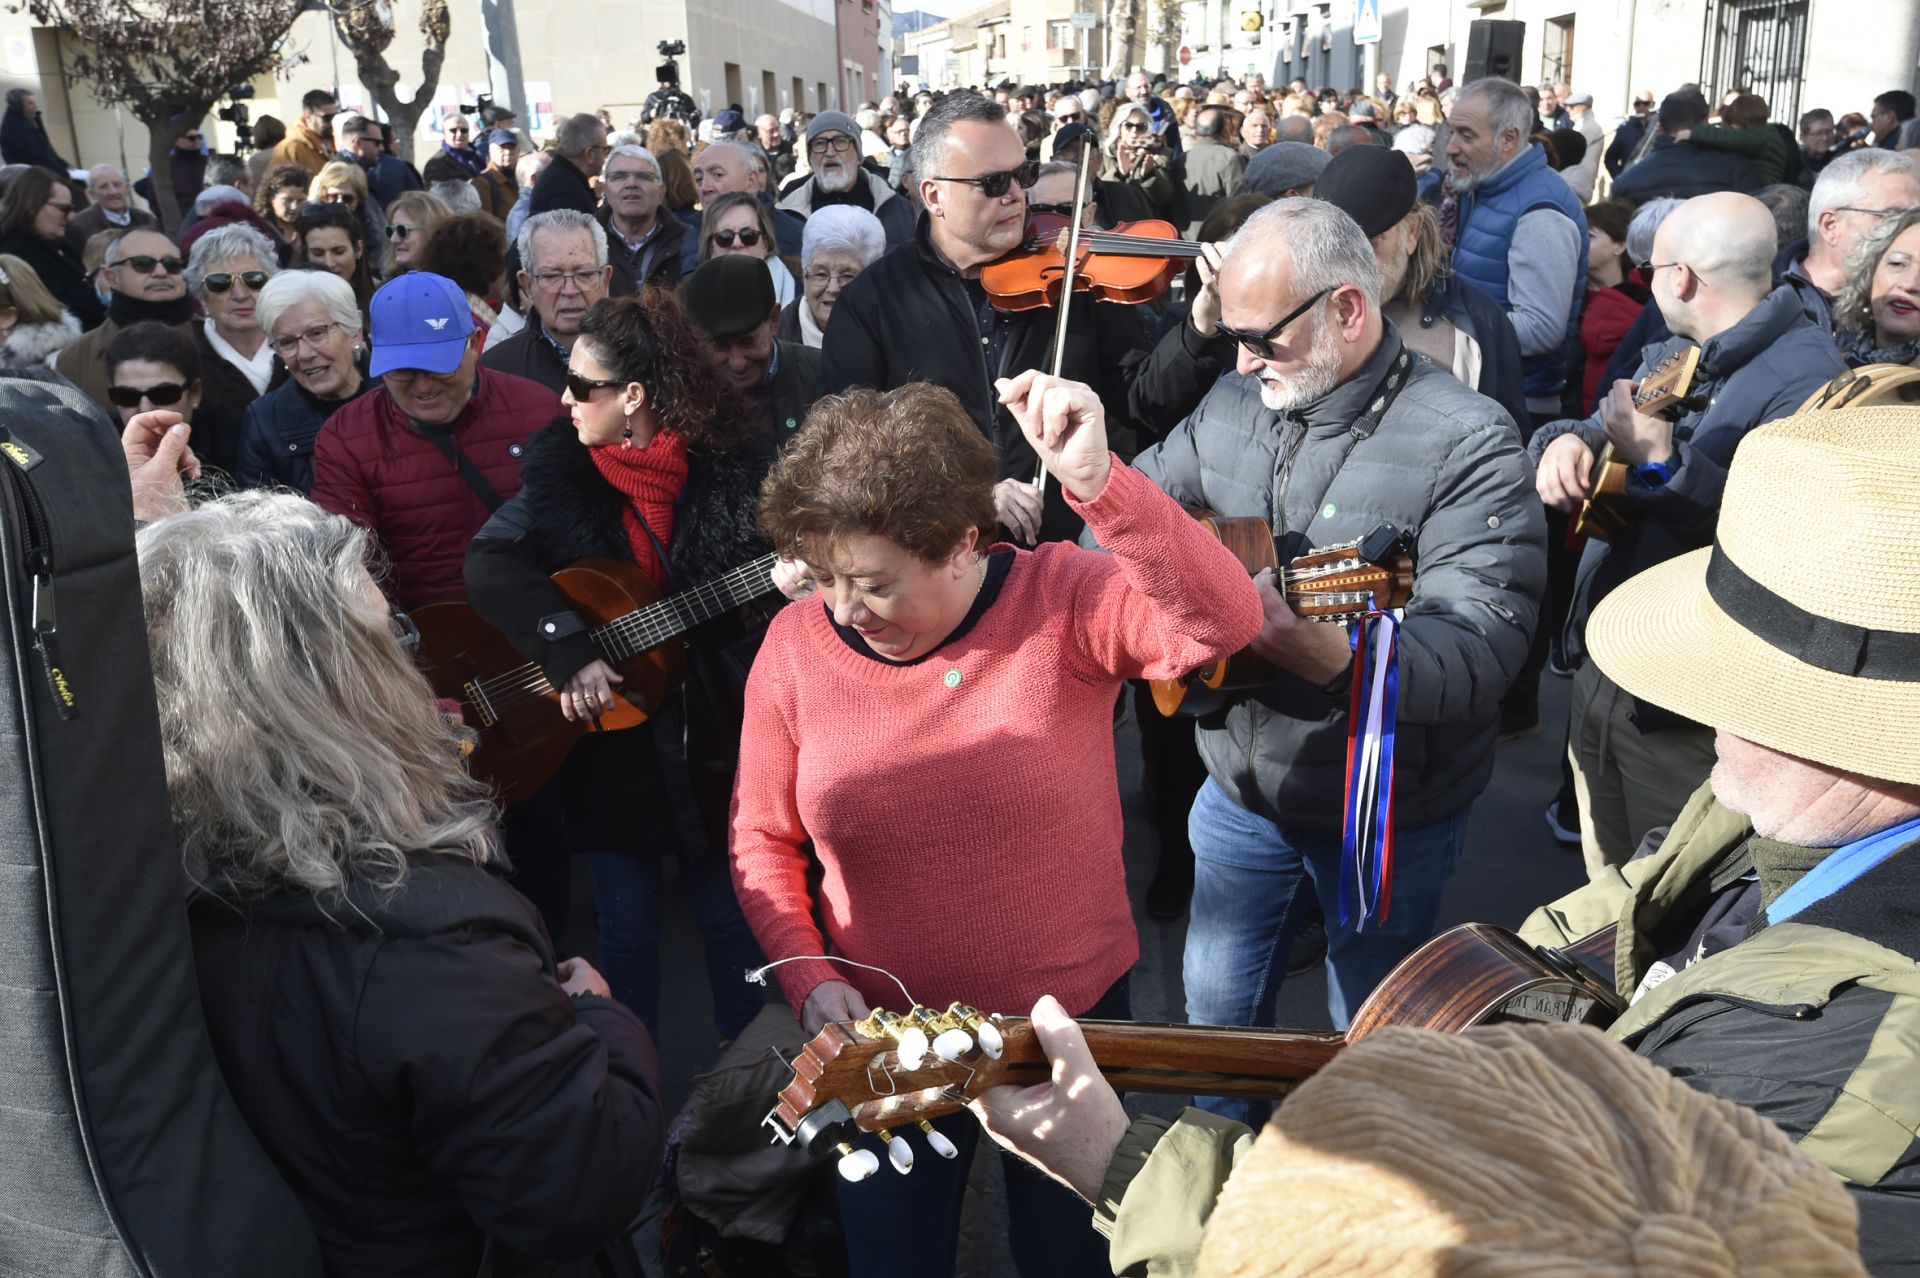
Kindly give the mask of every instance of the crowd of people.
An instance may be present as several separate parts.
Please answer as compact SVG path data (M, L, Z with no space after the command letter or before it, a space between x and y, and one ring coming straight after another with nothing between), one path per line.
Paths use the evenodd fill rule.
M1912 555L1874 552L1915 527L1905 421L1800 413L1836 377L1920 362L1920 128L1909 92L1781 124L1751 92L1640 94L1612 121L1573 86L1451 81L1440 66L1399 91L1153 81L896 95L849 112L563 117L538 151L503 112L441 120L442 147L416 171L383 126L315 89L269 150L176 168L177 226L134 206L126 174L102 164L78 192L17 94L0 129L0 370L75 385L126 430L168 756L217 1059L339 1272L467 1273L510 1252L617 1273L661 1155L662 862L676 857L699 925L720 1036L747 1034L765 999L738 975L769 961L802 1032L865 1016L905 982L923 1002L1035 1015L1058 1068L1044 1095L990 1095L981 1115L1008 1157L1012 1251L1023 1274L1190 1273L1219 1184L1270 1104L1205 1096L1179 1122L1129 1121L1088 1060L1071 1018L1126 1018L1137 943L1122 865L1114 706L1133 698L1160 857L1146 909L1189 920L1182 968L1190 1023L1267 1026L1284 979L1323 962L1334 1029L1432 932L1500 742L1540 736L1540 679L1570 676L1573 707L1547 823L1582 854L1590 886L1530 919L1528 939L1556 943L1620 922L1621 1042L1702 1090L1760 1111L1852 1188L1862 1255L1880 1273L1920 1263L1920 1123L1906 1093L1920 990L1911 885L1920 778L1898 728L1920 673ZM473 743L403 658L423 606L464 599L541 672L560 717L594 725L623 698L619 665L552 574L582 560L621 560L665 593L695 590L769 554L779 557L760 596L686 633L687 679L642 727L588 735L549 782L497 813L460 759ZM1390 524L1407 534L1417 577L1397 627L1391 911L1362 925L1343 888L1355 653L1347 630L1302 619L1280 577L1248 573L1183 507L1268 520L1284 562ZM1039 213L1110 227L1162 219L1200 246L1175 284L1150 302L1002 309L982 269L1032 247ZM837 1185L847 1271L951 1273L978 1124L961 1114L930 1128L963 1157ZM1137 689L1250 647L1273 676L1192 717L1162 717ZM203 731L187 689L214 658L275 711ZM562 955L576 855L591 869L597 963ZM1584 537L1581 511L1605 464L1623 467L1611 536ZM1657 409L1636 388L1688 358L1693 376ZM182 498L175 472L239 492ZM1779 516L1796 506L1819 531L1790 538Z

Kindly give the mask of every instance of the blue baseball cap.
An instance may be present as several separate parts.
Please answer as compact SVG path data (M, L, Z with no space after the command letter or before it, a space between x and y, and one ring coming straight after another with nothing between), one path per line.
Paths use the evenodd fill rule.
M475 326L464 292L454 281L439 275L414 270L387 283L375 293L370 306L372 355L369 373L377 377L391 371L413 369L444 375L458 369Z
M519 141L516 135L511 131L503 128L496 128L488 132L483 140L485 144L491 146L505 146L518 147Z

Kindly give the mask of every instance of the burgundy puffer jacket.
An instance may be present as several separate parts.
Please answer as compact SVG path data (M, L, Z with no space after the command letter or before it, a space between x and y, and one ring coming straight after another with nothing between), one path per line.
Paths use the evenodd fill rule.
M383 387L341 406L323 426L314 447L312 500L328 511L346 516L376 532L391 568L391 588L398 607L409 609L435 602L464 599L463 564L468 544L491 513L434 441L409 428L405 415ZM561 413L560 399L551 391L527 379L480 368L476 393L453 428L453 438L503 501L511 499L519 487L520 462L525 441Z

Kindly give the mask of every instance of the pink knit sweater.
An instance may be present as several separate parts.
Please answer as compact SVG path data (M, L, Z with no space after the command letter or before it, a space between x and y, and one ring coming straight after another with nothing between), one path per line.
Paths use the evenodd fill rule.
M1056 543L1018 552L1000 592L972 629L918 664L893 667L856 652L836 633L818 599L790 604L773 622L751 673L732 823L733 879L747 918L769 960L830 952L890 970L925 1005L939 1009L955 998L989 1012L1025 1014L1041 994L1055 994L1073 1014L1083 1012L1132 966L1139 952L1125 889L1112 719L1119 683L1133 677L1172 677L1246 645L1261 627L1262 609L1245 567L1150 481L1117 461L1099 499L1077 507L1111 556ZM877 974L815 960L775 969L794 1009L824 980L847 980L872 1004L904 1011L899 990ZM815 857L822 869L819 909L828 937L817 929L806 875Z

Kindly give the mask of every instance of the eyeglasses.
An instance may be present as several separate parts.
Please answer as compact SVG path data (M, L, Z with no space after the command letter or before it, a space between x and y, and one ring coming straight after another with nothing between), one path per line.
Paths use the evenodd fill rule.
M310 327L297 334L272 339L267 345L284 361L290 361L302 343L317 349L328 337L333 329L341 327L336 321Z
M1075 111L1070 113L1055 115L1056 123L1061 124L1083 122L1086 118L1083 111Z
M852 151L854 146L853 140L845 135L836 133L826 135L810 140L808 144L808 154L813 155L824 155L830 150L835 153L846 153Z
M627 383L617 379L588 379L570 370L565 375L565 387L576 403L588 402L596 390L622 386Z
M390 240L405 240L410 236L414 228L410 224L400 223L388 224L385 230L386 237Z
M269 278L267 272L256 270L237 273L222 272L209 274L203 277L203 285L208 292L222 294L231 289L236 279L243 284L251 291L257 292L264 288Z
M598 285L604 277L601 269L568 272L546 271L533 273L529 276L535 284L544 290L562 289L568 283L581 292L586 292Z
M804 278L808 285L822 287L836 284L843 289L856 278L860 272L852 270L829 271L820 269L806 271Z
M351 191L340 189L326 191L324 198L325 204L332 206L343 205L353 207L357 205L357 196Z
M1219 333L1236 341L1250 354L1261 359L1274 359L1273 339L1290 324L1305 314L1334 289L1326 288L1310 296L1263 333L1240 332L1223 325L1216 326Z
M1131 133L1143 133L1151 131L1151 126L1147 123L1131 119L1123 124L1124 131Z
M709 239L725 248L733 247L737 238L739 243L747 247L754 247L761 241L762 233L754 228L746 228L736 231L731 229L715 232Z
M446 129L446 133L451 136L468 136L470 132L470 128L454 126Z
M1856 213L1881 221L1906 210L1895 208L1878 209L1848 206L1837 206L1833 211L1837 212Z
M977 186L985 198L997 199L1005 196L1012 185L1016 185L1023 190L1030 189L1038 179L1039 162L1030 160L1013 169L985 174L977 177L934 177L934 181L948 181Z
M609 172L605 176L606 182L610 184L624 184L630 182L648 183L662 181L657 173L646 170L622 170Z
M389 625L395 639L401 648L410 651L418 650L421 642L421 634L416 624L407 613L396 610L391 610L388 617Z
M117 385L109 386L107 392L109 401L117 407L130 408L138 407L143 399L158 407L167 407L178 403L186 393L189 387L179 383L165 382L142 388Z
M1071 218L1074 211L1074 205L1070 202L1058 203L1029 203L1029 212L1036 214L1052 214Z
M75 205L69 200L68 202L59 202L49 199L44 207L49 207L57 210L65 214L71 214Z
M171 255L162 256L134 255L119 260L113 265L130 267L136 274L149 275L161 270L169 274L178 275L184 270L184 263L179 257Z

